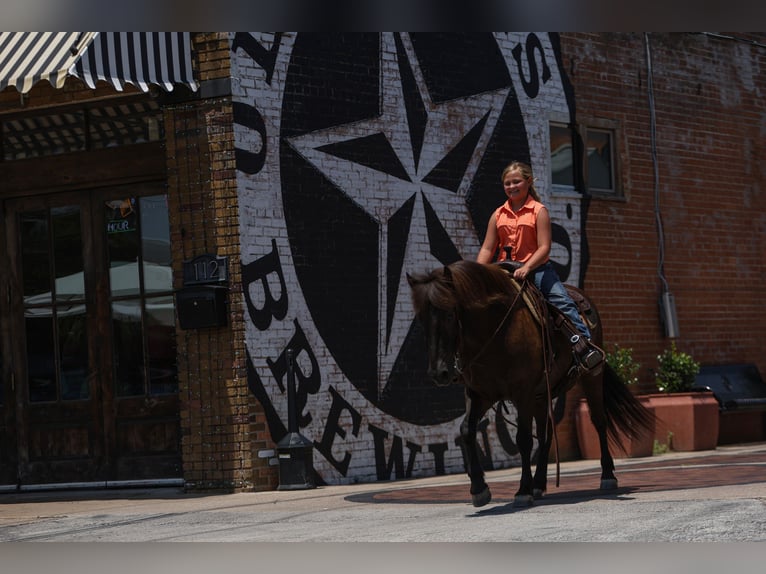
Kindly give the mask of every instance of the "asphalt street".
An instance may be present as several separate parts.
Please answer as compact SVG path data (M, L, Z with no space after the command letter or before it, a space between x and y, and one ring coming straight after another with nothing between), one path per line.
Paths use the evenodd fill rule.
M720 447L711 451L663 454L645 458L617 460L618 490L600 492L598 461L562 462L559 488L552 483L546 496L527 509L512 506L512 498L518 484L519 469L506 469L487 473L494 500L478 510L470 504L467 476L456 475L345 486L326 486L306 490L224 494L186 493L180 488L0 493L0 542L490 542L766 542L766 443ZM550 465L551 482L555 482L555 464Z

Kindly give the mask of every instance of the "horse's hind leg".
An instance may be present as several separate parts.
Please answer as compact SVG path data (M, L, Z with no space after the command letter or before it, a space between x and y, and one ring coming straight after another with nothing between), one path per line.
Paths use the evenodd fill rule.
M617 488L618 482L614 472L615 468L613 459L609 450L607 435L607 415L604 403L603 390L603 374L597 375L588 375L582 378L582 387L588 402L591 421L598 435L601 455L600 462L602 471L600 485L600 490L612 490Z
M466 467L471 483L470 492L473 506L478 507L484 506L491 501L491 493L484 479L484 473L479 456L477 442L477 430L479 421L489 406L474 393L466 388L466 415L460 427L460 434L463 441L466 457Z

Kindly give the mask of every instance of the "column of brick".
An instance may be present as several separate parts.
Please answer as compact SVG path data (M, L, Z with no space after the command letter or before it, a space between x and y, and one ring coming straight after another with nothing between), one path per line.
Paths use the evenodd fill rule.
M166 128L169 198L176 287L181 287L183 262L206 252L228 259L229 282L227 327L178 331L179 378L181 401L182 447L185 479L189 488L202 489L261 490L274 488L277 483L277 469L254 453L273 447L262 408L248 390L239 237L239 226L231 99L227 96L213 99L193 101L166 108ZM227 35L220 33L195 34L194 43L201 82L230 75Z

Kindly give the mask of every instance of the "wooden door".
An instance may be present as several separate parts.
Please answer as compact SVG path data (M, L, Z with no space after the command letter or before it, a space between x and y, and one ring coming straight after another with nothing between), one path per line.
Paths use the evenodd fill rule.
M101 349L108 354L103 359L110 366L112 383L105 391L105 424L111 463L110 476L116 480L140 480L181 477L179 396L176 360L175 306L172 282L170 234L167 199L162 186L157 184L141 184L95 191L93 203L99 213L94 231L104 252L98 256L108 280L103 298L107 303L103 314L110 319L102 337L110 343Z
M0 273L7 286L8 302L0 316L3 339L0 354L0 392L4 393L3 416L4 433L0 449L0 486L16 478L20 484L79 483L177 478L181 476L178 386L176 364L175 323L167 201L160 184L143 184L10 200L5 203L7 271Z
M95 326L93 251L92 235L88 231L93 221L86 194L60 194L6 202L7 277L10 303L6 317L6 345L10 347L17 451L17 472L19 484L88 482L105 478L105 458L102 408L99 384L101 369L93 354L96 347Z
M0 490L16 488L17 480L16 439L14 375L10 359L11 355L8 336L0 336ZM10 333L8 314L10 306L9 293L9 288L6 274L0 273L0 334ZM9 268L6 257L5 235L0 232L0 270ZM4 220L4 205L0 201L0 221Z

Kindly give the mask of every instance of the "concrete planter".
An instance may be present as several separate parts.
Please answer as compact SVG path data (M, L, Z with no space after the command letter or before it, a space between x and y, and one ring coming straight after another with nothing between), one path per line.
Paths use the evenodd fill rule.
M600 459L600 447L597 433L590 420L590 414L586 399L580 399L576 413L576 427L581 456L584 459ZM654 433L646 433L636 440L621 434L620 438L622 448L613 441L609 441L610 452L614 458L630 458L645 457L653 455ZM648 400L638 397L645 407L652 409Z
M715 449L718 443L719 425L719 405L712 392L695 391L680 393L663 393L644 395L655 414L656 418L655 439L661 444L667 444L672 451L691 451Z

